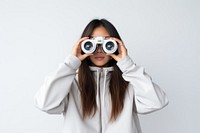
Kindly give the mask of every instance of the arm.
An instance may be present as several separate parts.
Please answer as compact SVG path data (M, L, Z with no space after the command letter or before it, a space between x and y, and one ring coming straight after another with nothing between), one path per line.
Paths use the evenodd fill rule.
M160 109L164 107L168 104L168 100L165 94L160 88L160 87L153 82L151 78L145 71L143 67L138 66L133 62L129 56L127 56L119 60L117 64L118 66L121 70L123 74L122 75L125 80L129 82L130 85L132 85L135 93L135 102L137 110L137 113L143 113L141 114L152 112Z
M68 56L64 62L65 63L60 64L57 70L46 77L45 80L40 89L36 94L34 98L34 102L36 106L37 107L42 110L48 113L55 114L59 114L63 112L68 101L67 96L70 91L72 83L73 83L76 73L76 71L79 67L81 63L82 59L83 60L91 54L81 54L81 48L80 46L82 41L83 41L89 38L88 37L84 37L84 38L79 39L72 49L72 54L69 56Z
M50 74L46 77L44 82L39 90L36 94L34 98L34 102L37 108L48 113L55 114L59 114L63 112L66 104L68 104L65 102L68 102L66 97L70 91L71 87L71 85L73 82L76 74L76 70L77 70L81 63L81 62L76 56L72 55L68 56L64 62L65 63L61 63L55 72Z

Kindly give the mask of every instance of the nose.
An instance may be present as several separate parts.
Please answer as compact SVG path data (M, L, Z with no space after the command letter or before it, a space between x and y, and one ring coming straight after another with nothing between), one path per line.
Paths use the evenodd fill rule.
M102 46L100 46L98 45L96 49L96 53L103 53Z

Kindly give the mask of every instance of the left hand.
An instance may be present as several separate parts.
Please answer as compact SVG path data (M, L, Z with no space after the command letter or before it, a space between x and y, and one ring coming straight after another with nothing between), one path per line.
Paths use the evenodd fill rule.
M107 54L109 55L117 61L118 61L123 58L127 56L127 50L124 44L121 40L117 38L112 37L110 38L118 43L118 50L119 54L118 55L112 54Z

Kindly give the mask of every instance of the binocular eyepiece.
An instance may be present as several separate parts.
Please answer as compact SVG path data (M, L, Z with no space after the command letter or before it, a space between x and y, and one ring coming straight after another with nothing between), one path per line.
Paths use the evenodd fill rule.
M107 39L104 37L94 37L90 39L88 39L86 40L81 43L81 48L84 53L94 53L99 45L101 45L103 49L104 52L110 54L114 53L117 49L118 47L117 42L111 39Z

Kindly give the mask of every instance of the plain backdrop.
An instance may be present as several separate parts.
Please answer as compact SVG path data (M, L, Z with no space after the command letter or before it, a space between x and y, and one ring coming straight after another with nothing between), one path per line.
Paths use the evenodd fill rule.
M128 50L129 54L136 63L145 67L146 72L152 76L154 82L160 85L167 94L170 102L168 106L161 110L147 115L140 115L141 124L143 133L200 133L200 124L200 88L199 84L200 78L200 18L200 1L196 0L100 0L26 0L0 0L0 133L57 133L61 132L63 124L63 119L62 115L49 115L35 108L33 101L33 96L40 87L43 82L46 75L55 70L70 52L72 47L80 37L82 31L88 22L94 18L105 18L114 24L121 36Z

